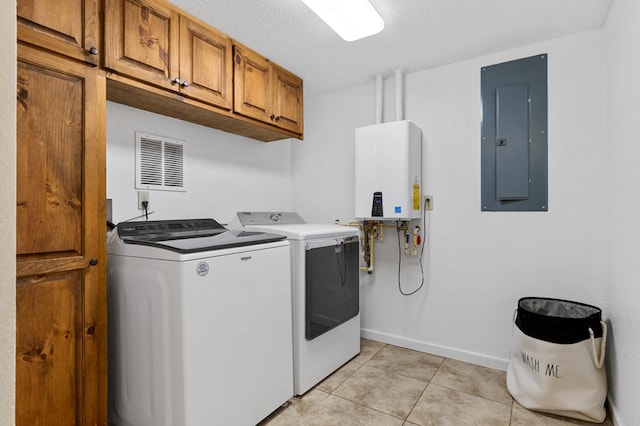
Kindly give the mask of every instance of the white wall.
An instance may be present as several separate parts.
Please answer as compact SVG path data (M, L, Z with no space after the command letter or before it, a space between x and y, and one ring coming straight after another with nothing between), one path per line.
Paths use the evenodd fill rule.
M355 178L354 167L354 145L353 138L356 127L371 124L374 114L374 92L372 87L357 87L325 96L305 98L305 140L292 143L292 184L294 207L307 222L331 222L338 220L345 222L351 220L354 212L353 199L355 194L353 184Z
M603 118L602 31L594 31L406 75L405 118L415 122L423 129L423 186L425 194L433 194L435 208L428 216L424 290L408 298L398 292L396 235L394 229L387 229L382 243L376 245L375 273L361 275L363 335L388 342L505 369L513 314L518 298L525 296L547 296L577 300L601 306L605 305L606 259L606 226L604 201L606 146L603 142ZM480 212L480 67L541 53L548 53L549 135L549 212ZM293 146L294 209L315 221L351 220L353 213L354 128L374 122L374 84L305 100L305 142ZM410 291L420 283L420 273L416 258L404 261L403 291ZM385 86L385 120L393 120L393 79L389 78Z
M222 132L202 126L108 102L107 107L107 197L113 199L113 221L117 223L142 214L137 208L137 192L135 188L135 130L185 141L185 184L187 192L150 191L150 211L155 211L149 220L210 217L222 223L229 222L237 211L263 210L286 210L291 208L291 181L290 140L266 143Z
M637 122L640 57L633 40L638 40L638 6L631 0L616 0L606 30L598 30L406 75L406 115L423 129L424 192L435 195L435 210L428 214L424 289L414 296L402 297L397 290L397 248L394 230L386 229L384 241L376 244L376 269L373 275L362 274L362 324L364 336L500 368L506 366L513 310L519 297L531 295L567 298L601 306L612 327L608 358L611 390L620 424L640 418L633 390L640 377L634 359L638 349L638 320L633 316L638 274L633 262L640 251L640 229L632 214L640 205L636 160L640 145L633 124ZM374 122L374 84L305 99L305 141L289 140L266 144L116 104L108 103L107 196L114 199L114 222L138 215L134 182L134 131L139 130L187 141L188 193L150 192L153 220L189 216L214 217L224 223L238 210L294 209L310 222L350 221L353 217L354 128ZM545 213L493 213L480 211L480 67L540 53L549 53L549 211ZM402 288L410 290L420 283L419 266L415 258L403 262ZM386 79L385 120L393 120L393 78ZM603 104L609 112L606 124Z
M531 294L565 297L603 305L612 326L608 352L609 379L620 424L634 425L640 418L636 387L640 380L639 353L638 280L637 258L640 253L640 225L634 214L640 209L639 176L640 141L637 126L640 109L640 52L637 47L640 6L635 0L615 0L605 29L604 62L600 30L406 76L406 116L421 126L424 133L424 189L435 196L435 210L429 214L429 244L425 254L426 289L407 299L397 294L395 233L388 229L378 251L374 276L363 276L362 314L365 333L404 345L453 355L489 365L504 365L509 340L511 315L518 297ZM305 100L305 141L258 142L110 103L108 107L108 197L113 198L115 222L137 215L134 182L133 131L140 130L188 141L188 156L196 163L190 175L194 180L188 195L151 192L152 219L183 217L185 211L226 221L238 210L294 208L310 221L351 220L353 209L353 128L373 123L374 84ZM480 213L479 148L480 116L479 67L543 52L549 53L549 213ZM14 408L15 320L15 20L12 14L2 14L0 32L5 48L0 51L0 98L0 144L0 215L4 226L0 227L0 425L13 425ZM409 261L407 290L419 280L417 263ZM391 111L392 80L388 80L384 112ZM603 88L606 92L607 127L601 123ZM606 212L600 200L608 200ZM604 227L610 223L608 240Z
M608 307L611 331L608 348L608 371L610 379L610 391L620 418L625 419L626 426L640 423L640 407L637 388L640 381L640 366L638 362L640 350L640 273L638 267L640 255L640 223L638 213L640 209L640 168L638 164L640 157L640 85L637 80L640 75L640 51L639 47L640 33L640 4L635 0L614 0L606 26L605 53L607 99L606 103L607 129L603 142L608 148L608 201L610 220L610 248L609 259L612 271L606 285L610 300Z
M14 425L15 401L15 315L15 216L16 196L15 192L16 164L16 104L15 99L16 77L16 21L13 13L2 13L0 17L0 37L3 47L0 51L0 105L0 173L0 252L0 425ZM15 10L15 1L11 0L3 3L5 10Z

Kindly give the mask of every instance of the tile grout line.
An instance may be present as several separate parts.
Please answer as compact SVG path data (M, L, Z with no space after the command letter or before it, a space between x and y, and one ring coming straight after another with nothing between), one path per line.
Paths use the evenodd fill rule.
M514 402L512 399L511 408L509 414L509 426L513 425L512 424L513 418L514 405Z
M513 406L514 399L511 396L511 402L507 403L493 399L482 396L476 395L467 391L448 386L444 384L434 383L434 385L448 389L465 394L465 395L469 396L504 405L509 405ZM434 375L435 376L446 360L457 361L457 360L450 358L443 357L444 359L440 366ZM492 370L495 370L489 367L482 367ZM431 383L433 379L433 376L432 379L429 383ZM469 378L464 378L467 379Z
M419 397L418 397L413 405L409 411L404 421L407 422L409 417L428 388L431 384L431 382L435 376L442 366L446 358L442 356L442 360L436 369L434 373L426 384L426 385Z
M389 416L402 421L404 422L407 420L393 414L382 411L381 410L364 404L360 402L351 400L347 398L337 395L332 394L328 394L334 397L360 406L377 412L387 416Z
M376 408L366 405L363 403L356 401L334 394L337 389L357 372L360 368L364 366L374 357L379 353L385 348L389 346L388 344L384 344L365 361L361 364L352 372L334 389L328 394L332 396L355 404L382 414L388 416L401 420L405 424L411 412L428 386L430 382L425 382L426 384L425 388L420 395L416 400L412 407L404 418L396 416L396 415L382 411ZM397 374L398 376L410 378L412 377ZM373 368L380 370L379 368L371 366L368 367Z
M429 380L420 395L416 400L406 417L402 420L406 422L408 418L413 411L423 395L431 384L462 393L471 397L505 405L509 405L509 425L511 425L513 406L513 398L510 403L506 403L474 394L442 384L432 383L433 379L437 374L449 358L447 357L440 357L442 358L436 370ZM377 354L387 347L395 345L384 344L365 361L334 389L330 394L334 396L357 404L368 408L375 409L366 405L332 394L338 387L344 383L363 366L368 364ZM398 376L416 380L419 380L412 377L397 373L393 373ZM386 414L392 415L393 417L401 419L401 418L391 414L376 410ZM370 368L375 368L377 367L370 366Z

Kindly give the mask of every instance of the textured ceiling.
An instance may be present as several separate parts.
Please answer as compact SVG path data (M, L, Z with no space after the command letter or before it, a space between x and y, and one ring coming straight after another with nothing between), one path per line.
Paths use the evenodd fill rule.
M370 82L376 74L388 75L397 67L409 72L434 67L491 53L601 27L605 22L612 0L370 0L385 21L385 29L377 35L353 42L345 42L299 0L171 0L174 4L303 78L306 96L337 90Z

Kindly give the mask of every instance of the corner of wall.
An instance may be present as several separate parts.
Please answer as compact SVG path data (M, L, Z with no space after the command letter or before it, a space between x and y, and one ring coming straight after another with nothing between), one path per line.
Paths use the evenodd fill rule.
M15 98L16 76L16 21L12 13L4 13L0 19L0 40L4 41L3 48L0 52L0 99L4 100L0 104L0 149L2 153L0 157L0 216L4 222L0 230L0 424L7 425L15 423L15 253L15 185L16 163L15 155L16 149L16 107ZM8 10L16 10L16 0L11 0L3 6Z

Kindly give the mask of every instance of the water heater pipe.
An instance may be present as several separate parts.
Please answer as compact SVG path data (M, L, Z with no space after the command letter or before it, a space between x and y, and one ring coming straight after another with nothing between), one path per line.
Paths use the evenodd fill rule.
M383 110L383 77L381 73L376 76L376 89L375 96L376 94L375 105L375 124L382 124Z
M395 69L395 80L396 102L396 120L399 121L404 119L403 104L404 99L403 78L403 73L402 69Z
M369 242L367 246L369 250L369 262L368 266L358 268L363 271L367 271L368 274L372 274L374 270L374 242L375 240L373 228L365 234L365 238L367 238Z

